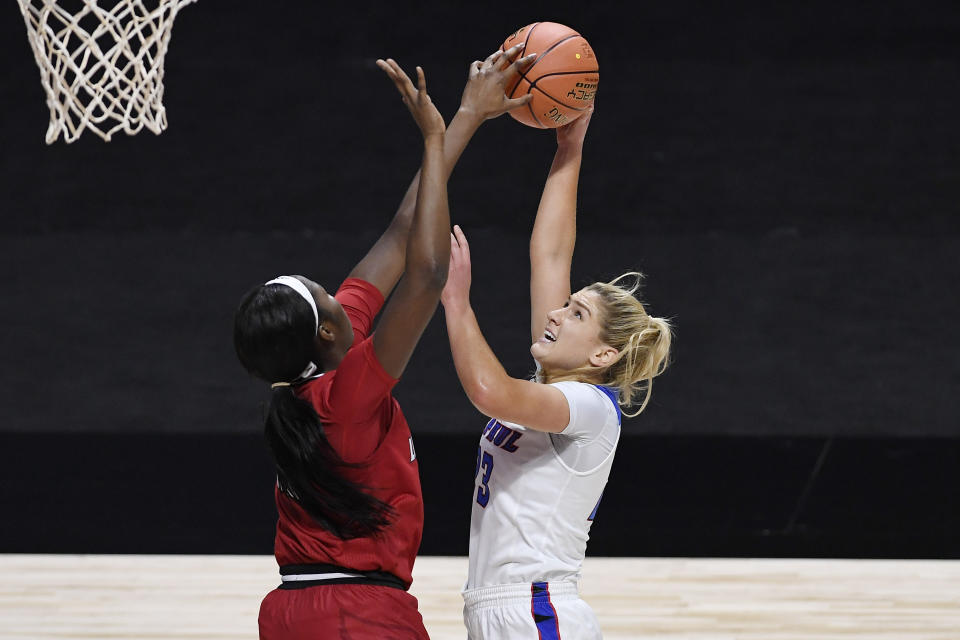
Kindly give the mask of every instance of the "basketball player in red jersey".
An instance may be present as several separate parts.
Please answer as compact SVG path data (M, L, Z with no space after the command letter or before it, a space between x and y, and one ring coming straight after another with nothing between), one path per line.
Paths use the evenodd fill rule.
M353 639L428 638L414 597L407 593L423 526L423 508L416 454L406 419L391 394L439 300L445 281L450 248L446 181L454 165L480 123L525 103L529 98L507 100L503 87L536 57L518 58L519 47L472 63L459 110L448 128L427 94L423 72L419 67L417 87L392 59L376 63L393 80L423 135L424 153L420 172L415 176L391 224L332 297L317 283L301 276L282 276L255 287L243 297L235 317L234 341L239 360L250 373L271 383L273 389L264 432L277 469L276 501L279 515L274 549L283 583L263 599L259 620L261 639L349 638ZM396 285L375 332L372 321Z

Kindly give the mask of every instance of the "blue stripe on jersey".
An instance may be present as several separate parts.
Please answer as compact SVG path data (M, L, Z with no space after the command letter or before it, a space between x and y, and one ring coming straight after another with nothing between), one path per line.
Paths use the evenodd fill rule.
M593 385L609 397L617 411L618 420L618 424L621 424L622 412L618 402L619 393L615 389L601 385Z
M544 582L533 582L531 586L531 611L538 633L539 640L560 640L559 623L555 609L550 599L548 583Z
M594 521L595 518L599 508L603 496L603 492L601 492L601 495L594 509L588 518L588 521Z

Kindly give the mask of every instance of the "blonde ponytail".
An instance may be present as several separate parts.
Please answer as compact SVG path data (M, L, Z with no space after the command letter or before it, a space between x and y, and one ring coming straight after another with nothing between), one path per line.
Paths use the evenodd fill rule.
M622 403L629 406L635 404L637 396L643 393L643 399L637 411L631 414L624 414L630 417L636 416L646 408L652 392L653 378L663 373L669 362L669 353L672 335L669 322L663 318L648 316L648 328L632 335L625 348L627 354L620 357L628 363L618 372L611 371L611 380L612 385L620 389Z

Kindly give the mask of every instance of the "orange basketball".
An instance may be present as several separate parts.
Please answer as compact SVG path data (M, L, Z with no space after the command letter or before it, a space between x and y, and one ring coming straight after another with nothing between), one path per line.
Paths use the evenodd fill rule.
M571 122L581 115L593 101L599 81L598 61L589 43L576 31L562 24L551 22L536 22L520 29L508 37L501 46L504 51L519 43L524 45L519 56L535 53L539 55L517 81L506 88L507 97L516 98L530 92L534 97L528 104L510 111L510 115L521 123L538 128L555 128Z

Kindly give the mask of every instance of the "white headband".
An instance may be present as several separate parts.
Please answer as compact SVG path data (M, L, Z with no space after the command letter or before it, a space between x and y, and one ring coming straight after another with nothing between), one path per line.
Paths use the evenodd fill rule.
M308 302L312 310L315 320L315 332L319 331L319 315L315 300L305 285L297 278L290 276L280 276L272 280L266 282L264 286L274 284L279 284L287 286L295 291Z
M315 320L315 333L319 331L319 316L315 301L306 286L297 278L290 276L280 276L267 282L263 285L279 284L287 286L295 291L308 302L312 310ZM309 362L305 369L295 380L305 379L311 375L317 370L317 366L313 362ZM290 386L291 382L277 382L270 385L275 388L279 386Z

